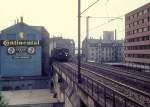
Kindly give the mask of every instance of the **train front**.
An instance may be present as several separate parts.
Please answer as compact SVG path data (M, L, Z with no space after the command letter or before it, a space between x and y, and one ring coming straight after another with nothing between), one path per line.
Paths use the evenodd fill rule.
M53 57L56 61L60 61L65 62L63 61L68 61L70 57L69 50L70 49L61 48L59 49L54 49L53 52Z

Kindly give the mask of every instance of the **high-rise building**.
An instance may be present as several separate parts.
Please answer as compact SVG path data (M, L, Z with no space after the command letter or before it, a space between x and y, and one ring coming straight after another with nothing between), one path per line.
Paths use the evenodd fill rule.
M141 7L136 9L125 15L125 47L125 61L128 62L143 64L150 64L150 3L147 4Z

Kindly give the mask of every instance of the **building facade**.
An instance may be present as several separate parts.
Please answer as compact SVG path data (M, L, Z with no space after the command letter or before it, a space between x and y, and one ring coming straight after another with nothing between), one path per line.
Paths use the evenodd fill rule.
M23 17L21 17L21 21L1 31L0 36L0 75L3 77L8 77L31 76L41 76L46 72L48 71L48 66L49 68L48 61L48 53L47 49L49 45L48 45L47 41L46 41L49 36L49 34L44 27L40 26L32 26L28 25L23 22Z
M147 4L125 15L125 61L128 62L143 64L150 64L150 3Z
M116 40L111 40L111 42L106 41L108 42L104 41L106 40L101 40L98 47L99 51L99 56L98 60L99 58L99 63L115 62L123 62L124 58L124 49L123 42L125 41L121 40L118 40L114 41Z
M99 55L98 47L99 41L100 43L99 39L85 39L82 44L82 48L83 60L85 61L98 62L98 53Z
M90 61L99 63L116 62L122 62L124 59L124 41L122 40L114 40L114 35L113 31L105 31L103 34L103 39L85 39L82 44L83 56L83 60L86 61Z
M2 30L0 38L1 42L0 50L1 50L0 56L1 58L0 63L1 67L0 69L0 73L2 77L21 76L40 76L42 72L41 71L42 67L41 62L42 62L41 55L42 57L41 51L41 47L39 43L38 43L41 39L39 32L31 28L27 25L23 23L19 23L6 29ZM32 42L36 42L37 44L35 45L34 46ZM32 49L29 49L30 48Z

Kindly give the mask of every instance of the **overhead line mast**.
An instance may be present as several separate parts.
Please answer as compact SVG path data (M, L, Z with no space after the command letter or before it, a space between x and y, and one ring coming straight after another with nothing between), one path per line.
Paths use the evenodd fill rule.
M98 0L96 1L87 8L82 12L81 11L81 0L78 0L78 83L81 83L81 71L80 73L81 67L81 62L80 49L80 42L81 34L80 36L81 32L81 14L82 14L92 7L94 5L99 1L101 0Z

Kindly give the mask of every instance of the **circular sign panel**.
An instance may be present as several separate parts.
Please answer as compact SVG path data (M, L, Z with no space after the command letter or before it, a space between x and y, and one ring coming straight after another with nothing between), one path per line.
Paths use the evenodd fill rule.
M13 47L9 47L8 50L9 55L10 54L14 54L15 52L15 48Z
M29 47L27 51L29 54L34 54L35 52L35 48L33 47Z

